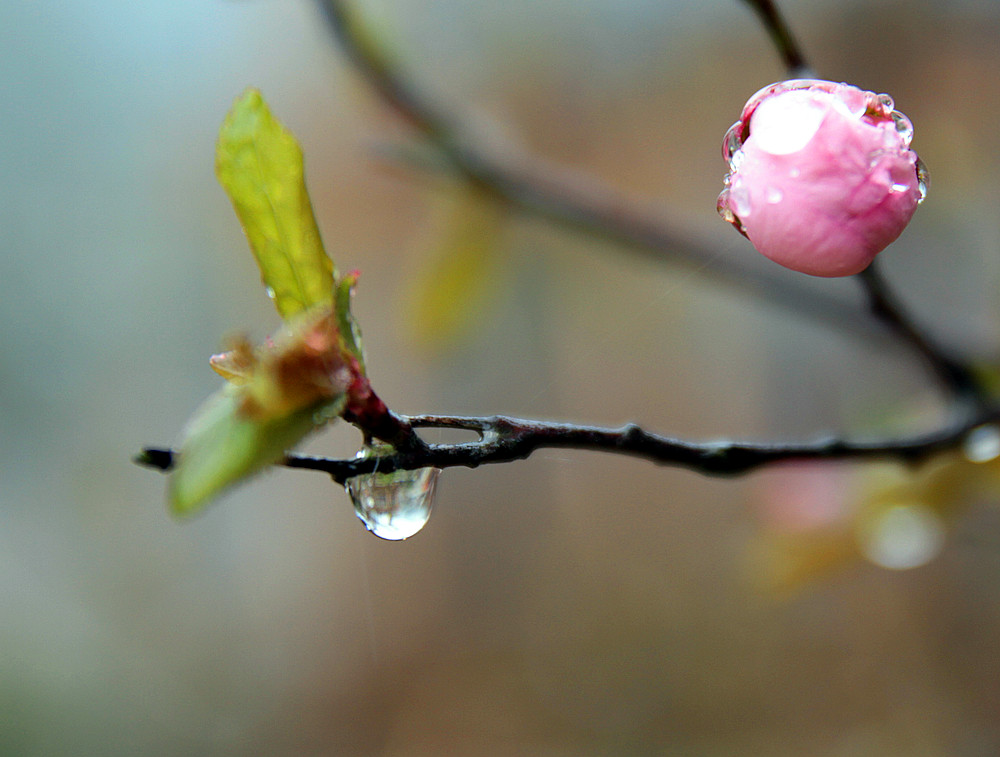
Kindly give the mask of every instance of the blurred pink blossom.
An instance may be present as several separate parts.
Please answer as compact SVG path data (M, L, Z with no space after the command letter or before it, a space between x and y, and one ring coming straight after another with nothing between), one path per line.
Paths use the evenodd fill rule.
M797 461L775 466L758 477L759 516L767 529L784 533L802 533L840 526L847 522L858 494L857 487L858 474L854 467L823 462L811 462Z
M741 118L727 133L722 150L731 167L717 205L721 215L745 235L764 256L795 271L826 277L852 275L865 269L875 256L899 236L926 192L927 176L915 153L909 147L913 130L909 119L894 110L893 99L845 84L803 79L772 84L755 94L745 105Z

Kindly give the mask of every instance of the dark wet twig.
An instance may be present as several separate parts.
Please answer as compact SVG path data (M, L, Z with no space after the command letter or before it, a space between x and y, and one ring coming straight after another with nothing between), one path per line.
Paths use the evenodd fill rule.
M290 454L282 464L288 467L325 472L341 485L350 477L377 471L387 473L400 469L467 467L525 459L537 450L547 448L567 448L608 452L646 459L663 465L684 468L708 475L729 476L741 474L773 463L809 460L893 460L915 464L934 454L960 445L971 430L982 424L997 421L998 413L993 411L937 431L900 438L868 440L850 440L831 437L798 443L781 442L775 443L722 441L692 442L651 433L633 424L614 429L505 417L403 416L413 427L454 428L474 431L481 437L476 441L454 444L428 444L423 449L364 458L338 459ZM167 471L173 463L170 450L147 449L137 462Z

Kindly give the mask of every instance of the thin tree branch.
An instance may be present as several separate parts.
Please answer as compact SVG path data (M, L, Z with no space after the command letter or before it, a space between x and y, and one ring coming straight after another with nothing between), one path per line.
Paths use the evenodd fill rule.
M362 430L366 437L366 441L375 438L386 442L402 452L422 453L426 451L426 443L415 432L409 420L391 411L371 388L365 379L363 392L353 398L341 416L348 422Z
M990 411L940 430L901 438L874 440L853 440L828 437L800 443L764 443L724 441L692 442L651 433L633 424L615 429L505 417L412 416L403 418L414 427L456 428L475 431L481 438L477 441L454 444L429 444L418 450L365 458L343 459L296 455L288 455L282 464L288 467L324 471L340 484L356 475L426 467L469 467L520 460L543 448L566 448L600 451L642 458L664 465L689 469L706 475L731 476L742 474L773 463L808 460L895 460L905 463L917 463L936 453L958 447L973 429L983 424L997 422L1000 412ZM135 462L165 471L173 466L173 454L170 450L150 448L143 451Z

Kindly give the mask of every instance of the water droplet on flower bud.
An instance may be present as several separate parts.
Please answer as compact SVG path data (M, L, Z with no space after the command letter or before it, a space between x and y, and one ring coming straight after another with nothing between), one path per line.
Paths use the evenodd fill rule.
M742 137L743 123L738 121L732 125L725 135L723 142L723 155L726 161L731 161L734 155L739 151L742 146Z
M273 300L276 296L275 290L272 287L268 286L264 289L268 297Z
M911 122L904 114L894 110L889 113L895 125L896 131L902 139L905 146L909 146L912 141L914 130Z
M390 473L373 473L352 477L345 482L345 487L352 500L357 516L372 533L381 538L389 540L403 540L420 531L429 519L436 484L440 468L422 468L415 470L401 470Z
M1000 430L996 425L988 424L973 429L965 438L962 448L965 457L970 461L976 463L985 463L1000 457Z
M923 161L918 157L916 161L916 168L918 183L918 187L920 195L918 200L918 204L922 202L926 198L930 184L930 175Z
M743 226L740 220L732 210L729 205L729 197L730 193L727 180L727 187L719 196L717 202L717 211L724 220L732 225L744 236L746 236Z
M768 187L765 196L767 204L778 204L783 198L783 192L779 189L775 187Z
M886 113L894 111L895 104L893 99L890 95L886 94L879 94L877 98L879 102L885 111Z
M718 197L717 202L717 211L722 218L729 223L733 223L734 215L728 205L728 198L729 194L728 183L728 176L727 179L727 188L722 191Z

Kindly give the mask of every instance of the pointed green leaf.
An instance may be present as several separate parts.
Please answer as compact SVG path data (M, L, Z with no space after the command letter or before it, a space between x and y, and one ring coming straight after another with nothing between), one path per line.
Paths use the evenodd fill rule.
M230 197L261 271L263 281L271 292L278 312L284 318L333 299L335 273L333 263L324 251L305 184L302 151L296 139L272 115L260 92L250 88L236 102L221 127L216 152L216 172L220 182Z

